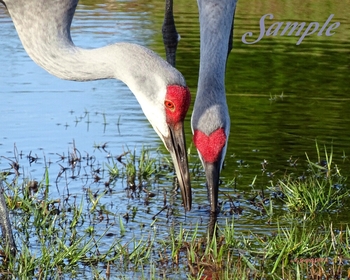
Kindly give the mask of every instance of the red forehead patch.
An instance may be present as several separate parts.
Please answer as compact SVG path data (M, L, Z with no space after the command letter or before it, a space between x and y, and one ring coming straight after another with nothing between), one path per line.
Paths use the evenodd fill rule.
M168 85L164 103L166 110L166 119L168 123L175 124L183 121L189 108L190 104L191 96L188 87L177 85Z
M199 130L195 130L194 133L193 140L196 147L200 153L203 158L205 162L211 163L215 162L218 158L222 150L225 145L227 139L223 128L219 128L208 136Z

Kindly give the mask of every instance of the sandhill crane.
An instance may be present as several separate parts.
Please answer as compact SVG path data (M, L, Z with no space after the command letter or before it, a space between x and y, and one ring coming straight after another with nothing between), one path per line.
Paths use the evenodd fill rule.
M227 57L232 47L233 25L234 16L237 0L198 0L200 28L200 65L197 92L192 115L191 122L194 142L205 171L208 191L208 196L211 207L211 212L216 213L218 210L218 201L219 179L225 156L230 129L230 118L226 100L225 89L225 76ZM174 65L178 36L175 26L173 16L173 0L166 0L166 9L163 27L163 38L166 49L168 62Z
M40 66L52 74L62 79L78 81L84 81L113 78L118 79L125 83L134 94L141 106L142 110L170 153L173 160L186 212L190 210L192 201L187 155L183 125L184 119L190 104L190 93L182 74L152 51L137 44L123 43L118 43L95 49L85 49L75 46L71 39L70 30L72 20L79 0L0 0L6 7L13 21L21 41L28 55Z
M66 80L84 81L113 78L123 81L132 91L139 102L145 115L169 151L173 160L180 188L185 210L190 212L192 201L191 189L183 123L190 104L190 93L182 74L149 49L135 44L119 43L96 49L83 49L75 46L71 39L70 30L71 23L79 0L34 0L30 1L24 0L0 0L6 7L13 21L24 48L32 59L39 65L55 76ZM16 251L16 246L12 236L11 226L8 217L6 206L1 191L0 212L4 213L0 222L3 234L11 247L12 251Z

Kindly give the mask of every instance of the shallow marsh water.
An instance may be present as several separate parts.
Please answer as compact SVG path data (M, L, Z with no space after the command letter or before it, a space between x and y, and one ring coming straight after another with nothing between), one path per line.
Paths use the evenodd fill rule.
M320 146L333 147L334 157L342 166L343 176L349 174L349 163L344 157L350 154L350 88L349 80L350 51L349 6L344 3L331 3L327 1L310 1L308 5L301 1L239 1L236 12L234 46L227 65L226 86L231 118L231 132L222 179L224 184L236 178L235 186L221 187L222 191L236 198L242 193L253 191L250 185L256 176L255 189L261 189L270 185L271 174L282 175L285 171L304 172L305 152L316 161L315 139ZM162 143L144 116L136 100L126 86L114 79L83 83L63 81L51 76L31 61L24 51L5 8L0 7L0 94L1 98L0 145L0 170L9 169L9 160L3 157L14 159L14 143L22 156L21 163L25 168L24 173L31 178L40 181L44 175L45 162L51 162L50 171L54 176L60 172L60 155L67 155L74 139L76 146L82 154L93 155L96 159L96 166L107 161L109 153L115 156L123 153L127 148L141 150L143 145L160 150L163 155L168 155ZM162 22L164 5L163 1L133 1L129 2L97 1L80 1L72 27L73 42L82 47L98 47L111 43L125 41L145 45L165 57L160 30ZM199 69L199 26L196 2L178 1L174 7L178 31L181 35L177 59L177 67L185 76L194 100ZM271 12L275 19L266 21L270 24L278 21L323 22L334 13L332 22L339 21L340 25L332 37L310 35L297 47L298 37L292 36L265 37L254 45L245 45L241 39L244 33L251 31L258 36L260 17ZM146 208L142 199L127 199L124 190L126 183L122 182L104 202L110 210L116 213L116 220L136 205L140 210L135 220L128 223L130 237L144 234L144 230L140 230L140 224L151 225L153 216L162 208L163 188L172 189L171 182L165 181L151 189L158 194ZM192 148L190 157L193 181L193 209L185 218L181 206L181 197L177 195L174 223L185 221L189 227L199 222L204 233L208 219L208 204L203 174L197 171L199 162L191 141L190 118L189 112L186 124L187 145ZM236 229L239 234L250 231L255 233L272 231L272 226L261 222L260 210L242 201L243 213L236 216ZM90 183L83 185L83 180L69 183L69 192L79 194L84 186L95 192L104 188L103 183ZM166 227L167 219L163 212L159 217L159 234L167 237ZM59 194L53 186L51 197L64 195L66 182L61 184ZM26 155L31 154L40 158L30 166ZM95 147L107 142L107 152ZM288 159L297 160L299 168L289 164ZM342 215L338 223L347 223L347 218ZM264 160L268 163L264 173L261 166ZM218 220L223 222L226 216L222 215ZM225 201L226 197L222 193L219 198Z

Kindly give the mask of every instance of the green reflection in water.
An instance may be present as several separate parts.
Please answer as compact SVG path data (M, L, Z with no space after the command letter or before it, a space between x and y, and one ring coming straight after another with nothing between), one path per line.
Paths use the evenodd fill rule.
M265 159L271 162L272 170L279 170L283 172L286 168L286 162L290 156L304 160L304 153L315 155L314 142L316 139L320 144L333 145L336 153L339 157L343 152L349 153L348 143L350 139L349 90L349 32L345 29L349 22L346 18L344 12L349 7L334 5L326 11L321 4L314 4L313 13L309 14L302 9L294 9L294 14L287 8L291 1L275 1L276 7L271 6L262 8L262 12L249 15L249 6L238 5L235 34L234 48L229 58L226 77L227 97L231 115L232 124L228 155L235 154L238 158L256 166ZM258 32L260 15L275 12L275 18L269 22L284 21L293 21L304 22L317 21L322 22L321 18L326 19L332 13L336 14L332 22L338 21L342 24L332 37L314 35L306 38L300 45L296 46L297 37L293 36L264 37L261 41L253 45L246 45L241 42L241 35L248 31ZM226 167L237 166L236 158L227 157ZM249 168L244 176L249 178L242 187L252 178L251 171L258 173L256 168ZM233 173L227 168L223 174L228 177ZM244 11L243 16L239 11Z
M238 186L239 190L249 190L249 184L256 174L260 176L265 183L269 179L261 175L260 166L262 161L267 160L272 173L277 170L284 172L288 166L286 162L290 157L299 158L304 162L306 152L312 157L315 153L315 139L321 145L333 145L335 156L350 153L348 146L350 138L349 94L349 51L350 37L348 16L350 8L345 2L323 1L238 1L235 22L234 46L228 61L226 79L227 99L231 116L231 131L225 165L222 175L225 182L239 175ZM164 7L164 1L133 1L119 2L118 1L80 1L83 9L94 9L97 13L106 10L128 16L138 15L131 20L117 22L116 31L120 27L127 29L138 28L134 39L141 42L165 57L161 31ZM177 55L177 67L183 73L190 88L194 99L198 77L199 61L199 25L196 1L181 1L174 2L175 19L181 38ZM331 22L339 21L340 25L331 37L313 35L305 38L299 46L295 45L299 37L293 36L265 37L254 45L245 45L241 39L244 33L251 31L258 37L260 17L268 13L274 14L274 19L265 21L267 26L275 22L297 21L309 23L315 21L321 24L333 13L334 17ZM200 202L206 203L206 189L202 186L205 179L200 177L198 183L194 177L194 189ZM192 133L190 127L190 119L191 107L186 120L187 144L191 146ZM195 150L192 146L191 164L199 163ZM241 160L249 164L249 168L240 169ZM159 141L160 149L166 150Z

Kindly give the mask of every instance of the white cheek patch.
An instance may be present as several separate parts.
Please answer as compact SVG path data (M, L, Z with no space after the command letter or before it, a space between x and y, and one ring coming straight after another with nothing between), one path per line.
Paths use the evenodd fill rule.
M137 98L141 106L142 110L154 129L157 133L159 137L163 140L163 137L169 137L169 130L167 125L166 120L165 110L163 102L160 102L159 99L150 99L150 98L143 95L138 95Z

